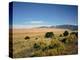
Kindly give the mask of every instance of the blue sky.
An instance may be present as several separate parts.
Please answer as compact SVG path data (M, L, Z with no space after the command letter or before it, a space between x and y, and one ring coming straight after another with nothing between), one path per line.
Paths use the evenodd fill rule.
M49 4L36 4L32 3L18 2L14 2L13 5L13 27L16 28L26 28L35 27L44 26L59 25L68 24L73 25L77 25L78 17L78 11L77 6L71 5L63 5Z

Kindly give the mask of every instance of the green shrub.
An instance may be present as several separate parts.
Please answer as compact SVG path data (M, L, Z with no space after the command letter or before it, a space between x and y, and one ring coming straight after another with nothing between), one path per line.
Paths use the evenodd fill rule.
M62 37L62 34L60 34L59 37Z
M31 39L29 38L31 37L27 36L23 39L27 40L25 39Z
M76 35L74 36L78 37L78 32L71 32L70 35Z
M66 36L70 35L69 34L69 32L68 31L64 31L63 35Z
M48 50L48 47L46 45L43 49L42 47L42 51Z
M57 44L53 44L55 45L50 45L48 46L50 50L51 49L58 48L60 46Z
M64 43L66 43L67 39L68 38L62 38L60 41Z
M35 43L33 47L36 49L40 49L41 48L39 44Z
M45 40L46 41L43 40L39 41L36 43L35 43L33 47L35 47L33 48L37 50L34 50L33 54L31 55L32 57L37 56L44 56L57 55L61 55L65 48L64 44L57 39L52 39L54 40L47 40L49 41ZM48 42L50 43L47 43Z
M54 33L52 32L47 32L45 35L46 38L52 38L54 35Z
M75 34L71 33L73 34L70 34L69 38L68 36L68 43L73 43L77 42L77 38Z

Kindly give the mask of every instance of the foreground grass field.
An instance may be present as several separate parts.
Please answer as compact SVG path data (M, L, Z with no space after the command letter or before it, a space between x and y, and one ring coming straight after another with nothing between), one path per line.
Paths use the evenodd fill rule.
M77 54L78 52L78 37L74 34L70 35L71 31L72 33L73 31L66 29L62 29L50 28L34 28L30 29L13 29L13 58L17 58L21 57L19 58L26 57L33 57L37 56L35 57L44 56L51 56L62 55ZM53 38L45 38L46 31L47 32L53 32L54 34ZM69 34L68 36L63 36L64 31L66 31L66 30L70 33ZM25 39L26 36L30 37L27 39ZM65 39L65 41L60 41L64 39Z

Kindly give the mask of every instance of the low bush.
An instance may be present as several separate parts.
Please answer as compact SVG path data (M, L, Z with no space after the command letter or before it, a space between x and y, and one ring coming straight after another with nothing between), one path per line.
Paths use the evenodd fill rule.
M64 39L60 40L62 43L66 43L67 39L68 38L62 38Z
M52 38L54 35L54 33L52 32L47 32L45 35L46 38Z
M46 41L38 41L40 42L35 43L33 47L35 47L33 48L38 50L34 51L35 52L31 55L34 56L47 56L54 55L58 55L62 54L62 53L65 48L63 43L56 39L55 40L51 40L47 41L48 42L50 43L47 44Z
M69 34L69 32L68 31L64 31L63 35L66 36L70 35Z
M62 34L60 34L59 37L62 37Z
M31 37L27 36L23 39L27 40L25 39L31 39L29 38Z
M70 35L76 35L74 36L78 37L78 32L71 32Z
M39 44L35 43L33 47L36 49L40 49L41 48Z

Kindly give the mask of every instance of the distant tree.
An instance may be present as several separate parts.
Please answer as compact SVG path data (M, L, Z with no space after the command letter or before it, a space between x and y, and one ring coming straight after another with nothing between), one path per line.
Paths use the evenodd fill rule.
M66 36L70 35L69 34L69 32L68 31L64 31L63 35Z
M46 38L52 38L54 35L54 33L52 32L47 32L45 35Z

